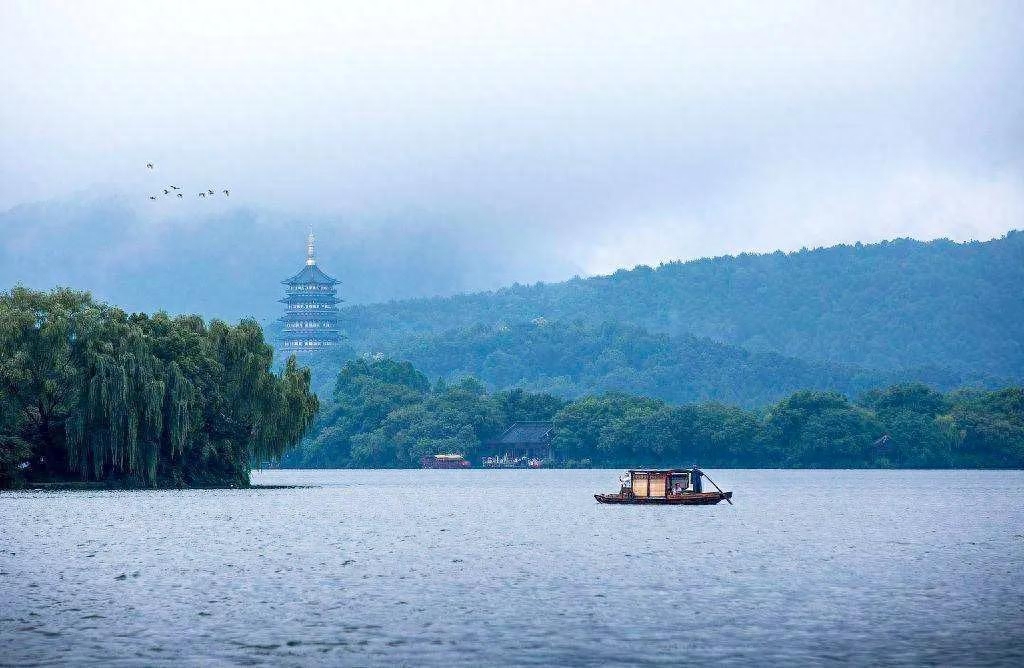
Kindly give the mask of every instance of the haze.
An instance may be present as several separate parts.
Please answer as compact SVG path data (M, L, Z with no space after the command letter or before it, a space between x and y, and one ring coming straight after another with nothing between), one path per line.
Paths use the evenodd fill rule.
M361 301L489 288L515 281L553 280L674 259L899 237L971 239L999 236L1024 221L1024 8L1014 2L558 3L88 3L4 2L0 18L0 284L73 285L134 308L166 308L227 316L274 313L279 280L301 267L306 229L315 224L324 264L343 280L347 299ZM231 187L230 199L195 197L207 188ZM182 185L183 199L162 197L161 187Z

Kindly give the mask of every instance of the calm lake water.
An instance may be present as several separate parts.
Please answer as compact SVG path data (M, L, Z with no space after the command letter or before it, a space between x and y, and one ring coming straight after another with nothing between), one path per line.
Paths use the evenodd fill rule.
M312 488L205 491L55 492L0 493L0 664L196 664L200 663L386 665L613 665L802 663L1020 665L1024 662L1024 472L708 471L718 484L735 491L735 506L681 507L601 506L591 493L616 490L618 471L480 471L271 471L254 475L255 483L316 485Z

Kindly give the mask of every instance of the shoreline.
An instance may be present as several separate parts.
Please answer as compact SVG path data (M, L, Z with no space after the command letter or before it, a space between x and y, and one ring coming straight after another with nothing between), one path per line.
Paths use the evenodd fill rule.
M225 490L266 490L289 489L311 489L320 487L320 485L296 484L252 484L247 486L229 485L156 486L122 486L100 482L54 482L50 483L33 483L18 487L0 489L0 493L7 492L37 492L70 491L80 492L91 491L152 491Z

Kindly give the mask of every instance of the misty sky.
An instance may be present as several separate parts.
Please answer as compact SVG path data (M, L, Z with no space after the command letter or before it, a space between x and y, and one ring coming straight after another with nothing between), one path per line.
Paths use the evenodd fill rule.
M191 230L242 210L295 227L292 264L301 260L304 226L315 220L319 236L379 245L399 237L447 240L439 260L473 278L449 288L493 287L493 281L553 279L670 259L897 237L990 238L1024 225L1024 6L1018 2L517 2L52 3L3 1L0 13L0 210L30 203L111 195L133 210L130 252L159 254L168 224ZM47 239L8 215L0 242L27 254ZM149 201L146 196L172 182L185 188L185 199ZM198 189L231 187L231 201L200 201ZM487 274L484 254L514 257L501 273Z

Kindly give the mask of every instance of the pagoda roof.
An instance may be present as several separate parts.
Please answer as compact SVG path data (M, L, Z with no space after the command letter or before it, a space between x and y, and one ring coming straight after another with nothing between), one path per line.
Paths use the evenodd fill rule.
M339 283L339 281L323 272L316 264L307 264L302 270L288 279L281 282L287 285L320 284L333 285Z

